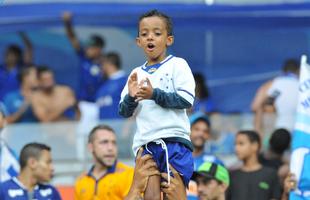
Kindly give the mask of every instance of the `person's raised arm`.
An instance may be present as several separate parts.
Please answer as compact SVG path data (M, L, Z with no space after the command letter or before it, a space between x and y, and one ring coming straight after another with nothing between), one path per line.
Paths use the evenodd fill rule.
M171 178L170 184L168 184L168 176L170 176L166 173L162 173L161 176L165 181L161 183L161 189L165 196L167 200L177 200L175 199L182 200L186 200L187 198L186 193L186 189L183 181L181 177L177 171L171 166L170 167L172 174L173 172L173 177L169 177Z
M148 181L149 177L155 175L160 175L159 170L158 172L156 164L152 158L149 154L142 156L143 148L140 148L137 155L136 161L136 165L134 171L134 176L132 184L128 194L125 198L125 200L139 200L143 199L142 195L145 191Z
M72 21L72 13L68 12L64 12L63 15L63 19L66 32L68 38L71 44L77 53L81 51L81 46L75 33L73 28Z
M29 38L24 32L20 32L19 34L25 45L25 48L23 58L24 64L28 66L29 65L33 64L33 47L31 42Z

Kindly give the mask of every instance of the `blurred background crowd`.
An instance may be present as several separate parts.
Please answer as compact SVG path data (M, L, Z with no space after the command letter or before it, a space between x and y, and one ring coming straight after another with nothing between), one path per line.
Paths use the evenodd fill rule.
M0 11L0 107L5 117L6 128L1 132L1 136L12 150L19 153L24 145L34 141L49 144L53 149L52 153L55 166L55 176L52 182L58 186L65 196L71 192L77 176L83 171L88 170L91 164L91 156L87 150L88 133L97 124L107 124L115 130L118 147L118 159L129 165L134 166L134 159L131 147L135 127L132 119L126 120L117 115L121 92L127 80L129 71L145 62L143 54L135 44L137 17L145 11L155 8L168 14L174 22L175 32L175 44L169 49L169 53L186 59L193 72L196 83L196 98L193 106L188 112L191 122L191 138L195 148L193 155L197 157L196 167L208 159L221 164L231 170L238 169L242 164L242 160L236 151L236 134L241 130L253 130L258 133L261 144L258 160L264 166L273 168L282 186L289 172L290 146L295 120L298 98L300 63L300 55L309 53L309 16L303 14L305 10L310 9L310 4L305 1L258 0L251 2L239 0L194 0L134 2L124 1L114 2L96 1L92 2L84 1L74 2L64 1L50 2L13 0L1 2Z

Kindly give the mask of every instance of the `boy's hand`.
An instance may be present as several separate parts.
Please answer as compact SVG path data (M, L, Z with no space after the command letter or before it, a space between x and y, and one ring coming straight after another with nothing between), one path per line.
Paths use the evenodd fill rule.
M139 85L139 90L137 94L136 93L137 101L140 101L146 99L151 99L153 94L153 88L149 79L147 77L146 79L141 81Z
M129 94L130 96L135 98L136 96L137 98L137 94L139 90L138 83L137 73L136 72L134 73L129 77L128 84L128 88Z

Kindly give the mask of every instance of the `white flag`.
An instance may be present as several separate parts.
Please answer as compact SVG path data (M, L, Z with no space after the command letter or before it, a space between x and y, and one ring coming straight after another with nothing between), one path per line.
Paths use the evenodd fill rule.
M3 182L10 179L11 178L18 175L20 168L17 156L15 154L13 151L7 144L4 140L0 138L0 182Z
M291 167L291 172L295 174L297 181L297 189L290 193L290 200L310 200L310 66L307 62L307 58L304 54L301 59L301 68L299 86L299 97L295 127L293 134L292 146Z

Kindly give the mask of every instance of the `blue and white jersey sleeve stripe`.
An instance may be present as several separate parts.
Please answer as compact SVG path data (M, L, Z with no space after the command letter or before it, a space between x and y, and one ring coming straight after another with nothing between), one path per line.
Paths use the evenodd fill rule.
M190 68L188 64L184 59L180 58L179 57L178 62L175 70L174 77L174 85L176 93L186 100L187 101L192 105L193 105L195 97L195 81L192 73Z

